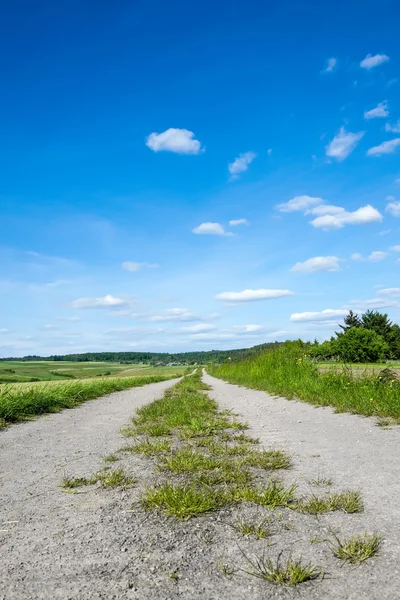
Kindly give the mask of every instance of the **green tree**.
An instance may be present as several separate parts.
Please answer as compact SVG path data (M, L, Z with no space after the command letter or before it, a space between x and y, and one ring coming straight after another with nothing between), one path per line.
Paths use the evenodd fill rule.
M390 355L389 347L384 338L372 330L368 330L361 327L352 327L342 334L339 334L335 342L336 350L338 356L342 361L355 363L362 362L376 362L384 360Z
M390 350L390 358L395 359L400 359L400 326L394 323L388 336L388 342Z
M384 340L388 342L388 339L390 335L393 324L386 313L380 313L377 311L368 310L367 312L363 314L361 318L362 326L364 329L375 331L378 335L382 336Z
M351 310L349 310L349 312L344 319L344 325L339 324L339 327L345 332L351 328L354 327L361 327L362 325L362 321L358 315Z

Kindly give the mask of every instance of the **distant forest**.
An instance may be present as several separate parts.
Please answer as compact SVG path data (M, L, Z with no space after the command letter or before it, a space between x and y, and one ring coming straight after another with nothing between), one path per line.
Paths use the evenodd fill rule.
M79 354L55 355L44 357L33 355L26 356L22 358L0 358L0 361L40 361L79 362L106 362L124 364L132 364L143 363L155 365L165 365L171 363L179 363L191 365L197 363L220 363L230 359L235 360L252 355L267 349L272 349L281 345L281 341L280 342L267 343L245 349L222 350L198 351L179 353L139 352L92 352Z

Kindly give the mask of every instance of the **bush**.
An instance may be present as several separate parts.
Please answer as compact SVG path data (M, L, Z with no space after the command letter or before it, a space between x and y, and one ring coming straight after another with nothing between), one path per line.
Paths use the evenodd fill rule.
M381 336L374 331L356 327L352 327L342 334L339 334L335 342L335 349L338 356L342 361L351 363L370 362L378 362L386 359L390 352L388 345Z

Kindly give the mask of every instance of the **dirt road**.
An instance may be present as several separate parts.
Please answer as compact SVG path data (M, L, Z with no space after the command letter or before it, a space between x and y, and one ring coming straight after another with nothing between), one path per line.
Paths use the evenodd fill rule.
M258 436L264 446L289 450L293 457L294 468L282 474L286 483L297 482L299 494L314 492L324 494L325 490L310 486L310 480L319 477L332 478L334 490L361 489L366 511L360 514L331 513L317 517L286 509L269 511L253 505L232 507L186 522L177 522L156 513L146 513L134 502L139 499L142 487L152 483L154 464L149 458L124 454L118 463L138 479L138 485L124 491L91 486L68 493L59 486L63 476L86 476L104 467L103 457L118 450L124 443L117 429L127 423L137 407L158 397L175 382L169 381L118 393L84 404L77 408L11 427L0 434L0 600L140 600L219 600L225 597L235 600L293 599L301 597L312 600L400 600L400 487L399 428L381 430L372 420L356 416L335 414L329 409L319 409L303 403L274 398L264 393L230 385L205 375L204 380L214 386L209 394L219 402L221 408L233 408L251 427L249 434ZM302 585L297 589L285 589L257 579L239 570L246 565L243 555L253 556L264 549L267 543L272 553L283 550L322 566L327 573L324 579ZM338 563L322 540L328 536L330 528L341 534L377 531L385 537L380 555L355 569ZM256 518L268 516L272 535L267 541L240 537L231 525L237 517Z

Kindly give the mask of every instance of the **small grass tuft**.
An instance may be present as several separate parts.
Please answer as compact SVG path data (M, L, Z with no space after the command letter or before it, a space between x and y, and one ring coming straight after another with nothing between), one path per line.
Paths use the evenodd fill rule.
M168 514L176 517L182 520L187 520L198 515L213 511L226 503L229 499L223 491L215 490L208 486L202 486L191 483L177 484L164 483L154 488L147 490L142 498L142 504L146 510L154 508L161 508Z
M264 555L259 558L251 559L244 555L250 565L251 569L240 569L245 572L258 578L269 582L273 584L288 587L292 587L304 582L313 580L319 577L323 574L321 569L314 566L310 563L302 563L301 560L293 560L291 556L283 563L281 560L281 552L275 562L272 558Z
M296 487L294 485L286 489L284 485L281 481L275 479L271 479L266 487L262 487L240 486L231 490L232 500L235 502L252 502L270 509L273 509L279 506L290 506L294 499L294 494Z
M289 455L283 451L279 450L264 450L259 452L255 451L249 452L246 457L244 463L249 466L268 470L289 469L291 466L291 461Z
M331 545L332 552L336 558L346 561L351 564L358 564L377 554L381 546L382 541L382 537L375 533L373 534L355 535L350 538L341 540L338 536L335 535L336 545Z
M297 507L301 512L312 514L319 514L342 510L343 512L352 513L361 512L363 509L363 505L360 492L358 491L347 491L340 493L333 493L322 496L318 496L314 493L306 499L303 499L298 502Z
M105 457L104 458L104 462L109 463L113 463L118 461L120 459L115 455L109 455Z
M244 536L250 535L260 539L266 538L271 535L271 530L267 524L270 519L262 519L261 521L257 522L248 521L244 519L239 519L232 527L239 532Z
M333 481L331 478L319 477L317 477L317 478L309 480L309 484L314 486L323 487L327 487L332 485Z
M120 451L123 452L128 452L140 454L147 456L158 456L170 452L172 443L168 440L151 440L147 437L146 439L139 441L134 444L130 446L123 447Z
M92 483L89 479L83 477L75 478L70 478L64 477L61 482L61 486L66 489L74 489L78 487L89 485Z
M91 483L99 482L103 488L108 487L113 488L117 487L126 488L132 485L138 481L136 479L126 474L123 468L120 468L114 471L105 471L98 473L91 478Z

